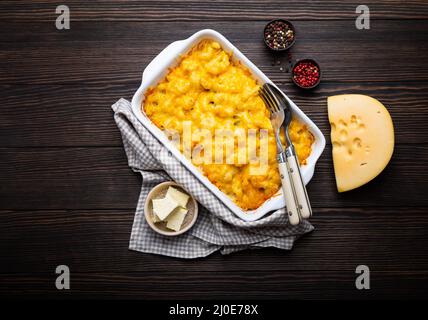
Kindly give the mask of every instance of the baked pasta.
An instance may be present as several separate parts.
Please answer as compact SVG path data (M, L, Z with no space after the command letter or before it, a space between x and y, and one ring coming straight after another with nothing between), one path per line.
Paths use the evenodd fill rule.
M245 211L256 209L279 190L281 183L277 166L276 153L276 145L267 107L258 95L259 85L248 70L238 62L233 61L230 54L223 50L218 42L210 40L203 40L186 54L181 59L177 66L169 71L165 79L147 91L142 107L145 113L157 127L163 130L177 132L182 139L184 123L191 122L192 132L207 130L214 136L215 130L247 131L251 129L266 132L267 150L267 166L262 174L252 174L251 169L259 164L255 161L251 162L229 161L210 163L198 161L191 156L192 163L215 185ZM314 137L305 125L293 119L289 129L290 136L301 164L305 164L310 154ZM249 155L248 145L241 145L235 135L230 142L237 150L233 157L240 154ZM208 152L203 138L190 143L191 152L198 148L201 153ZM182 143L177 146L186 157L185 147ZM256 155L262 152L259 142L256 147Z

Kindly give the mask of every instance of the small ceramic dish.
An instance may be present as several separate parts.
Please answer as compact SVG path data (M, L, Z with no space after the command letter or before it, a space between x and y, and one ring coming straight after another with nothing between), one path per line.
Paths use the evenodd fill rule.
M149 226L155 231L160 234L167 236L176 236L184 233L190 229L195 223L197 219L198 213L198 205L196 200L185 190L178 184L172 181L168 181L160 184L154 187L149 193L146 199L144 208L145 218ZM185 217L182 225L179 231L176 231L168 229L165 222L154 223L153 220L154 213L153 210L152 199L157 199L162 198L166 195L167 191L170 186L171 186L186 194L190 197L187 204L186 208L189 210Z
M308 58L307 58L296 61L293 65L293 66L291 70L291 75L293 83L299 88L307 90L312 89L316 87L320 84L322 75L321 69L319 64L316 60ZM301 64L303 63L310 63L314 65L318 70L319 75L317 81L313 84L309 86L304 86L297 82L294 77L295 75L295 68Z
M294 26L290 21L283 19L274 19L267 23L263 31L263 39L266 46L271 50L275 52L281 52L286 51L291 48L294 44L296 40L296 31ZM274 41L273 38L269 39L268 36L272 36L269 31L269 27L275 29L275 24L277 23L281 23L284 27L286 26L291 31L292 35L292 40L288 42L286 46L276 48L274 47L272 42Z

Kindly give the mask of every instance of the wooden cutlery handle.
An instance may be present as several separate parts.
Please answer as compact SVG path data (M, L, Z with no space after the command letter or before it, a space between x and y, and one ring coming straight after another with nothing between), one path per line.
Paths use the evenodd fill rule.
M300 168L296 154L287 155L287 161L289 165L290 173L296 196L297 203L300 209L300 213L302 218L308 218L312 215L312 211L305 185L301 176Z
M285 199L287 212L290 224L292 225L296 225L300 223L299 213L297 205L295 198L292 184L287 164L285 161L278 163L282 186L283 191Z

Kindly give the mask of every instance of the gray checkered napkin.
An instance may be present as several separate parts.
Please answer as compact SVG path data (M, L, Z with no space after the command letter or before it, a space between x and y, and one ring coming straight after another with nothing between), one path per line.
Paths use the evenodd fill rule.
M132 170L142 175L142 187L137 206L131 234L129 249L138 251L182 258L194 258L206 256L218 250L223 254L227 254L249 248L275 247L288 250L292 248L294 241L301 235L313 230L313 226L306 221L297 226L290 226L283 208L254 222L245 222L236 216L208 189L169 152L138 120L132 111L130 102L124 99L119 99L112 107L114 114L114 119L121 133L125 150L128 158L128 163ZM199 215L196 224L186 233L176 237L167 237L156 233L146 223L144 215L144 204L148 193L155 185L168 180L173 180L180 184L194 196L199 203Z

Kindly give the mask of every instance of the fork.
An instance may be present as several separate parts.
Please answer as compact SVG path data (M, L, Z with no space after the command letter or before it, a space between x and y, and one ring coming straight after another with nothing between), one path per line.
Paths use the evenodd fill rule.
M284 109L280 107L280 103L267 84L264 84L259 90L259 94L269 109L270 113L270 119L274 130L277 148L277 158L280 174L283 192L284 193L287 212L290 224L295 225L299 224L300 220L300 211L294 189L291 179L290 170L286 157L285 151L280 139L280 130L285 119Z
M306 188L301 175L299 162L297 156L294 146L290 138L288 130L292 119L292 109L289 102L278 88L269 84L266 84L279 102L279 107L284 110L285 116L285 120L282 125L284 129L287 146L285 150L286 158L290 171L290 175L298 206L301 220L312 216L312 210Z

